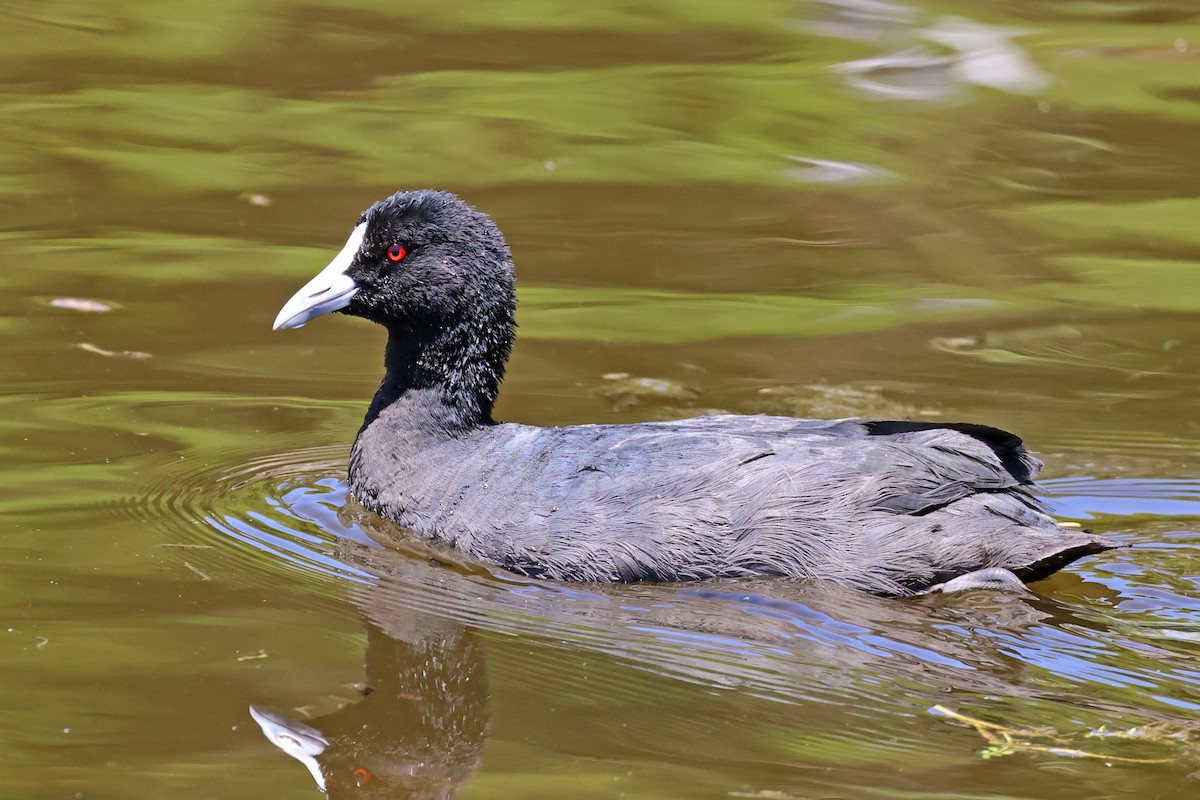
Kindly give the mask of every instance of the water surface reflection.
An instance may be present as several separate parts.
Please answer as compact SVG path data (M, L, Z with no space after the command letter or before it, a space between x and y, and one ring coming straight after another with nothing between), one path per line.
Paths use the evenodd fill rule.
M269 740L307 767L319 787L331 798L353 797L384 798L453 798L478 768L488 726L488 692L482 655L474 633L461 624L416 614L390 616L387 627L367 622L366 672L360 700L301 722L271 710L251 707L251 713Z

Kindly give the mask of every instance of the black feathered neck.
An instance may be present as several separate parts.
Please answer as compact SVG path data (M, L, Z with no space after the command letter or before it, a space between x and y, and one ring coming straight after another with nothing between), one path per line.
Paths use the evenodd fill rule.
M506 325L504 330L509 331L508 342L488 342L480 337L481 331L459 329L447 332L431 341L417 341L411 332L390 330L385 355L385 376L364 420L363 428L369 425L387 408L397 404L399 412L414 417L414 424L429 424L451 434L475 427L493 424L492 411L504 372L504 362L511 344L511 330Z
M369 224L362 251L364 265L356 275L363 288L346 312L376 320L388 330L384 379L364 420L364 429L389 407L397 406L394 413L412 418L412 426L431 426L452 433L492 423L492 411L514 338L515 296L511 255L504 239L490 219L448 192L403 192L374 205L360 218ZM403 244L411 254L396 266L385 263L380 255L393 243Z

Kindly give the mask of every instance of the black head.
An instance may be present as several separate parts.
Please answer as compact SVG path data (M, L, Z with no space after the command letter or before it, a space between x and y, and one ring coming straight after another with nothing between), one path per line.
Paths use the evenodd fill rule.
M440 190L402 191L369 207L360 217L345 246L328 266L286 303L273 324L275 329L300 327L314 317L333 311L366 318L389 329L388 370L415 388L441 387L453 395L474 395L484 414L489 414L513 339L515 300L513 268L509 247L491 219L454 195Z
M499 307L509 312L515 304L511 255L505 240L490 218L450 193L431 190L400 192L371 206L359 218L346 246L314 280L304 287L284 306L275 322L274 329L300 327L314 317L332 311L363 317L390 328L434 328L454 323L465 314L486 312L489 307Z

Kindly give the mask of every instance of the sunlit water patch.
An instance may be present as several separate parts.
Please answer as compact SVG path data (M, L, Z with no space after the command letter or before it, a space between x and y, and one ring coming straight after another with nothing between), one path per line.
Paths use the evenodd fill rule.
M1104 479L1077 478L1045 480L1040 483L1041 494L1046 498L1057 515L1074 519L1090 520L1099 517L1175 517L1183 519L1200 519L1200 481L1183 479Z

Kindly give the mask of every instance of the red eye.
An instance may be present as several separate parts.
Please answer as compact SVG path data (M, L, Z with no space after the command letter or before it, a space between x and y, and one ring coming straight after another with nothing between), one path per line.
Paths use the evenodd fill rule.
M369 782L373 777L369 770L361 767L353 769L353 774L357 786L360 787Z
M387 251L387 258L393 262L398 262L405 258L408 253L407 249L401 245L397 244L393 244Z

